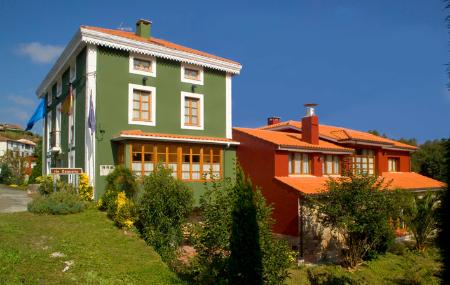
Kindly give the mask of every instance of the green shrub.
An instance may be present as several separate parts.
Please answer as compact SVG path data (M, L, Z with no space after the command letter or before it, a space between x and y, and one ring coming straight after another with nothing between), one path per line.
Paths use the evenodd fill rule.
M54 191L53 178L51 175L46 175L48 176L40 176L36 178L36 180L39 184L39 186L38 190L41 196L42 195L43 196L51 194Z
M7 164L3 163L0 168L0 183L7 184L13 184L13 180L12 176L13 176L11 169L9 168Z
M308 268L307 272L308 278L311 285L355 285L359 283L354 280L345 273L340 267L336 266L316 266L314 267Z
M48 195L40 195L28 204L28 211L35 213L42 214L46 214L61 215L81 212L86 209L87 203L80 198L76 193L69 191L58 191L60 192L55 192Z
M117 166L113 172L109 174L106 178L106 191L125 192L128 198L133 199L138 191L138 185L136 181L135 177L131 170L123 166Z
M176 255L176 251L182 240L182 231L181 226L186 220L191 211L193 202L193 198L191 190L181 181L176 179L171 175L172 170L164 168L162 165L158 165L155 171L145 178L143 192L139 200L137 209L138 215L138 222L137 226L146 242L153 246L160 255L164 261L172 261Z

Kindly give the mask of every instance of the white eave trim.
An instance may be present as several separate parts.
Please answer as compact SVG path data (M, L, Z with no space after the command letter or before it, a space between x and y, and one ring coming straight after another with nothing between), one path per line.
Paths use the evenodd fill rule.
M283 147L280 146L279 145L278 150L294 152L301 152L314 153L333 154L353 154L353 151L337 150L336 151L330 150L312 149L297 148Z
M116 141L117 141L129 139L148 140L149 141L164 141L179 142L200 143L212 144L229 145L227 146L234 145L238 145L241 143L232 141L231 142L227 141L213 140L192 139L186 138L178 138L164 137L152 136L130 135L120 135L120 136L113 139L111 140Z
M82 41L85 42L101 46L105 46L121 50L125 50L139 54L149 55L178 61L196 65L202 66L227 72L234 74L239 74L242 67L241 65L213 58L168 48L159 45L137 41L130 39L84 28L81 28Z
M51 83L55 80L55 76L59 74L64 67L67 66L67 62L76 50L82 47L87 43L99 46L103 46L126 51L133 53L153 56L201 66L222 71L233 74L239 74L242 67L240 64L233 63L218 59L190 53L168 48L150 43L146 43L129 39L122 37L88 29L82 27L75 35L69 43L44 80L37 89L36 94L40 97Z

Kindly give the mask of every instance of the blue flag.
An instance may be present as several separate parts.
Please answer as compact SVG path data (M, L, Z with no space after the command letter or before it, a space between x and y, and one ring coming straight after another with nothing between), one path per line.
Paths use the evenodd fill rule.
M31 130L35 123L40 120L44 118L45 114L45 99L42 99L32 116L29 120L27 124L26 131Z
M95 114L92 97L92 92L91 90L90 99L89 109L88 118L88 126L91 131L92 134L95 133L96 129L96 121Z

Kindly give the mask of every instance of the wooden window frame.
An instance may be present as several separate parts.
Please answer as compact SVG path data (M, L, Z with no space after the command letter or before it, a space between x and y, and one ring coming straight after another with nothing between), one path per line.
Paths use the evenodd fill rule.
M365 173L362 173L362 170L364 170L363 165L367 166L366 170L368 171L365 174L370 175L376 175L376 158L375 156L365 155L352 155L351 157L350 155L351 162L350 160L351 165L351 169L353 173L357 175L363 174ZM370 167L371 163L369 161L371 157L373 160L373 173L371 174L369 172ZM367 158L367 163L362 163L363 158ZM361 160L360 162L356 162L357 158L360 158Z
M135 123L136 121L140 122L151 122L152 114L151 105L152 107L152 95L150 91L146 91L138 89L133 89L133 107L132 105L133 110L133 114L132 119ZM148 110L147 108L148 118L146 118L146 119L142 117L143 109L142 111L143 107L144 104L148 104ZM145 93L143 92L147 93L148 99L147 101L144 101L143 98L144 97L142 93ZM135 110L139 112L139 118L135 119L134 115ZM135 100L134 96L137 91L139 92L138 97L139 95L139 100ZM139 105L139 109L135 109L134 104L137 101Z
M188 114L185 113L185 117L188 116L188 122L184 122L185 126L192 126L199 127L200 125L200 113L199 115L200 109L200 99L198 98L187 96L185 96L184 104L185 110L186 108L186 102L189 102L188 107ZM193 113L193 109L194 109L192 105L193 101L196 101L197 103L197 113L196 117L197 119L197 123L195 124L192 122L194 117Z
M202 94L186 92L182 91L181 93L181 97L180 106L181 104L180 114L181 128L183 129L200 130L204 130L204 95ZM198 109L197 113L198 119L198 124L196 125L185 124L185 117L186 116L185 109L186 98L191 98L198 99ZM191 109L190 112L192 112Z
M128 124L134 125L138 125L155 126L156 124L156 88L152 86L148 86L133 84L129 84L128 97ZM149 103L149 108L148 110L150 118L149 120L140 120L142 119L136 120L134 118L134 91L137 90L146 92L150 92ZM142 98L140 98L140 112L142 107L141 101L142 103Z
M144 158L145 150L145 146L147 145L153 146L153 160L154 170L156 169L156 165L159 163L158 158L158 154L163 154L158 151L158 147L161 146L165 148L165 161L161 162L167 167L169 162L169 155L174 153L169 153L169 147L176 147L177 163L176 177L180 180L188 182L204 182L223 179L223 148L216 146L201 146L185 144L174 144L133 142L134 143L130 143L130 168L133 172L133 161L133 153L141 153L141 177L145 177ZM219 164L220 166L219 177L211 177L207 180L204 169L204 148L210 148L211 161L215 155L214 154L214 150L219 151L219 157L220 155ZM200 147L199 174L200 179L192 179L193 161L193 147ZM189 179L183 179L182 173L183 157L182 147L189 147ZM135 149L136 145L140 145L141 149L136 151Z

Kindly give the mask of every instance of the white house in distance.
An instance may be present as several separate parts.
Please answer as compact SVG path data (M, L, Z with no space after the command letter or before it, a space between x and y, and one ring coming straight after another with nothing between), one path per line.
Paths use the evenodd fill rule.
M34 154L35 149L36 145L35 143L29 140L25 139L14 140L14 139L7 138L0 136L0 156L2 156L9 150L18 153L20 156L25 157L33 156Z

